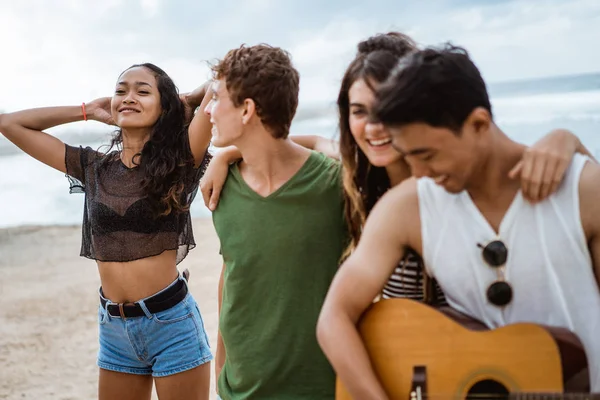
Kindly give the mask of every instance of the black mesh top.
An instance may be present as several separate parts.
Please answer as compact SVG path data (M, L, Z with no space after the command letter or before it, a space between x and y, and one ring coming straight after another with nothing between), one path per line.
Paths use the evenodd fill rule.
M65 164L70 186L70 193L85 193L85 203L83 216L81 256L103 262L126 262L157 255L167 250L177 250L176 263L181 262L195 245L189 211L180 213L172 212L166 216L155 217L150 204L141 187L142 171L139 167L129 168L123 164L116 150L105 156L89 147L74 147L66 145ZM200 179L210 159L208 152L193 178L186 186L186 195L190 205L197 192Z

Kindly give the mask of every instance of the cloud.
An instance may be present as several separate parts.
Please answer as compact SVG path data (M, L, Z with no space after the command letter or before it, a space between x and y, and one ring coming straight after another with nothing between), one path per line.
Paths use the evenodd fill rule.
M530 78L544 76L570 74L597 71L600 64L600 54L588 51L585 42L597 42L600 38L600 31L596 28L600 22L600 3L593 0L554 1L550 0L499 2L490 6L474 1L472 6L453 10L430 20L428 24L414 25L414 35L423 43L438 43L450 40L467 48L486 77L494 81Z
M354 54L357 42L375 33L396 29L411 35L422 44L434 44L449 40L467 47L486 78L491 81L593 71L600 67L600 53L592 51L586 45L600 40L600 3L595 0L515 0L511 1L433 0L426 2L400 2L385 0L370 2L347 0L288 2L272 0L224 0L217 2L142 0L109 0L97 1L65 0L0 2L0 36L2 40L3 59L0 63L0 109L9 110L46 105L75 104L110 94L117 76L131 64L149 61L157 64L170 73L182 91L191 90L209 77L206 61L224 56L226 51L243 43L253 44L265 42L288 49L301 73L301 106L334 102L341 74Z
M343 17L334 19L322 29L316 32L311 30L299 31L292 40L289 47L294 63L301 75L301 90L300 99L301 103L325 103L335 101L341 78L348 64L355 55L357 43L365 38L372 30L376 24L372 22L361 22Z
M145 16L150 18L155 17L158 13L160 9L161 4L160 0L140 0L140 3L143 10Z

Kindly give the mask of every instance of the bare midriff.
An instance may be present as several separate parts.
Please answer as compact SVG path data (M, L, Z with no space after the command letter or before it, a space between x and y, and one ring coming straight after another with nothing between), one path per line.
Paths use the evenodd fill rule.
M98 267L100 275L102 290L105 297L115 303L123 303L134 302L150 296L160 291L166 287L176 279L178 275L178 271L176 265L176 250L169 250L158 255L129 262L98 262Z

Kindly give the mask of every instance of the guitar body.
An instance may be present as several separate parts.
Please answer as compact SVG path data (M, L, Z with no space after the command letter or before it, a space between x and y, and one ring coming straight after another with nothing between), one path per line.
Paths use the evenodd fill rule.
M418 302L405 299L387 299L373 304L360 321L359 330L376 373L391 399L410 399L416 385L423 391L422 398L437 399L453 398L462 399L481 393L550 392L563 393L563 362L560 350L565 345L560 345L548 329L534 324L522 323L491 330L474 330L465 327L438 310ZM337 381L336 400L351 400L342 383ZM575 347L581 347L577 339L569 338ZM420 371L415 372L415 367L422 367Z

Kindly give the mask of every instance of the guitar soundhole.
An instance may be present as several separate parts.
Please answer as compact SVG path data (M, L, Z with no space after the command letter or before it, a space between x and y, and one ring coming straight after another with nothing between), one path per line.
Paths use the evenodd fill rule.
M485 399L503 400L509 398L509 391L505 386L498 382L494 380L489 379L487 380L479 381L471 387L467 394L466 400L467 399L471 400L480 399L478 400Z

